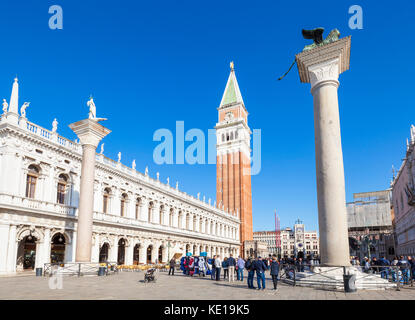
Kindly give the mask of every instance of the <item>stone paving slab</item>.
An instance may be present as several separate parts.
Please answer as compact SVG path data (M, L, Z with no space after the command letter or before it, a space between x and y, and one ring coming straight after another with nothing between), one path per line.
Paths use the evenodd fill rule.
M0 277L0 299L51 299L58 300L73 299L77 300L92 299L104 299L108 300L119 299L150 300L239 300L365 300L415 300L415 288L404 288L400 291L392 290L359 290L354 293L347 293L336 291L329 291L316 288L302 287L295 287L279 282L278 292L272 290L272 279L266 277L266 290L253 290L247 288L245 277L244 282L213 281L209 278L189 277L177 273L172 277L163 272L159 273L156 283L144 284L144 272L119 272L121 273L104 277L92 276L79 277L75 276L63 276L63 289L49 289L49 282L50 278L30 276L22 277ZM256 278L253 283L256 287Z

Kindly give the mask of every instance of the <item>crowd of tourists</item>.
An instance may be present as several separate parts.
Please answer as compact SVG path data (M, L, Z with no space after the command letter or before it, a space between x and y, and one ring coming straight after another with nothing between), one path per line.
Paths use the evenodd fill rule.
M265 274L268 270L272 279L274 290L277 290L277 286L280 263L277 259L276 254L266 259L259 257L256 258L250 257L246 260L240 257L234 258L232 254L229 256L222 259L220 255L215 255L210 259L206 259L203 257L196 257L190 256L182 257L180 263L180 268L185 275L190 276L200 275L201 277L210 276L212 280L219 281L225 280L229 282L244 281L244 271L247 270L247 285L249 289L265 290ZM171 258L169 274L174 275L175 260ZM257 288L254 285L254 279L256 275Z
M394 259L390 261L384 256L378 259L374 256L371 260L366 256L361 262L357 256L351 258L351 263L353 266L360 267L363 272L368 273L380 274L382 278L387 279L394 281L400 281L405 284L407 284L413 279L415 279L415 257L408 256L408 257L401 256L399 257L394 257Z

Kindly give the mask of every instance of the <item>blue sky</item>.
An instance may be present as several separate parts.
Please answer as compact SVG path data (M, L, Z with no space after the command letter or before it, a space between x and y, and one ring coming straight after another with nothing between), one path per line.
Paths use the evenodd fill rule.
M98 116L107 117L105 125L113 131L105 140L105 154L114 159L122 151L122 162L129 165L134 158L140 171L147 165L153 178L158 170L162 181L169 176L172 185L177 179L183 191L196 196L197 192L215 199L215 165L155 165L151 156L157 143L152 140L154 130L166 127L174 132L176 121L185 121L185 130L198 127L206 133L217 122L217 111L229 72L229 62L233 59L239 84L249 115L249 127L262 130L262 169L260 174L252 177L254 230L273 229L275 208L280 213L282 226L292 226L297 218L303 219L309 229L318 229L315 174L313 110L309 84L301 84L295 67L283 81L275 80L288 69L295 56L309 41L302 39L301 28L326 27L326 33L337 27L343 36L352 34L351 69L340 76L339 98L347 200L352 201L352 193L385 189L390 185L392 163L399 169L410 125L414 122L413 76L415 68L412 62L415 45L413 39L414 3L410 1L259 1L87 1L64 0L46 1L1 1L0 37L2 44L0 51L0 97L9 100L13 78L18 74L20 86L20 103L31 101L27 114L29 120L50 129L54 116L59 120L58 133L71 139L76 138L67 125L87 116L86 102L90 94L94 96ZM350 30L348 8L355 3L363 7L363 30ZM60 5L63 10L63 30L48 29L50 5Z

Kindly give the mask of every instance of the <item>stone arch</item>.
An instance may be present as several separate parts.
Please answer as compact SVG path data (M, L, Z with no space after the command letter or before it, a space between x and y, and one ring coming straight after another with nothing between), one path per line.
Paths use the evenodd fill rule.
M64 230L54 230L51 234L51 238L52 240L54 236L59 233L62 234L65 239L65 243L67 244L71 244L72 242L72 238L69 234L69 233Z
M44 240L44 235L42 231L38 229L34 228L26 227L22 227L18 232L16 238L17 241L21 241L22 240L27 236L31 235L36 238L38 242L43 242Z

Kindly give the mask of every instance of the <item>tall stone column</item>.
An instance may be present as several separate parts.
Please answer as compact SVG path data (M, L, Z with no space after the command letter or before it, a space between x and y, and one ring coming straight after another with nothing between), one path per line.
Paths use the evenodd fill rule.
M69 125L78 137L81 143L83 152L81 172L80 193L78 216L76 251L75 262L91 262L92 232L93 215L94 193L95 164L96 148L101 139L111 132L110 130L101 125L95 119L85 119Z
M313 96L314 108L315 144L318 206L321 262L322 266L349 266L349 252L347 218L345 194L345 183L340 128L339 109L337 91L339 85L338 78L339 74L349 69L351 37L346 37L332 43L317 47L308 51L304 51L296 56L301 82L311 83L311 92Z

